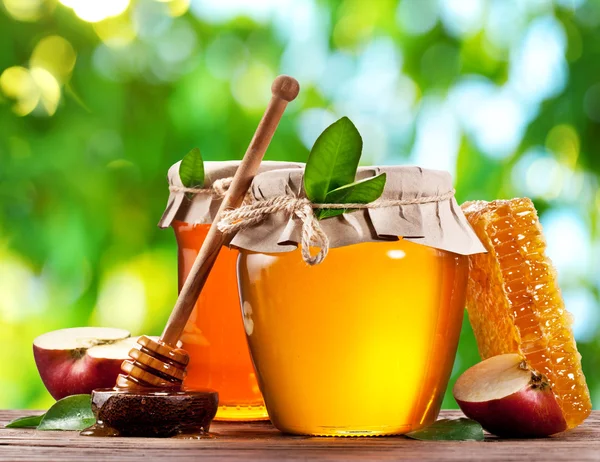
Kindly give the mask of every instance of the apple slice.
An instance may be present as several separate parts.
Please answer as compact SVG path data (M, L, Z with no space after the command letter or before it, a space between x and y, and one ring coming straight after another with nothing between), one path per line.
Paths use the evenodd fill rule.
M493 434L503 437L543 437L564 431L567 427L562 411L545 376L530 369L525 360L519 354L503 354L486 359L467 370L458 378L453 390L453 394L459 406L466 416L480 423L484 429Z
M94 388L112 388L115 384L123 360L128 358L128 354L131 349L137 346L137 337L131 338L129 332L123 329L96 327L82 327L58 330L44 334L36 338L33 343L33 352L37 367L43 382L50 394L57 400L69 395L78 394L89 394Z

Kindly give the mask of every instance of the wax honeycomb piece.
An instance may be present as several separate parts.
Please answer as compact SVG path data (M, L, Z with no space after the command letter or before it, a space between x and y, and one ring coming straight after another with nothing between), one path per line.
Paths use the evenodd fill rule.
M581 357L577 350L571 327L572 319L564 304L557 281L556 272L550 260L545 253L546 244L534 205L528 198L488 202L482 201L469 202L462 205L464 213L489 253L469 256L470 275L467 291L467 310L476 338L480 354L483 359L503 353L520 352L533 368L547 376L570 429L578 425L591 413L591 403L589 393L581 366Z

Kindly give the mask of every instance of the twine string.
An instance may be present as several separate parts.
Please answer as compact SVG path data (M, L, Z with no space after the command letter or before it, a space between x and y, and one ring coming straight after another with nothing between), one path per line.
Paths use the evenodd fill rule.
M251 202L238 208L224 211L218 224L218 229L226 234L235 232L261 223L271 214L284 211L296 216L302 221L302 229L301 250L304 261L311 266L321 263L329 252L329 240L327 235L323 230L313 211L317 209L374 209L410 205L418 205L444 201L453 198L456 191L452 190L441 195L425 196L409 199L381 199L370 203L328 204L313 204L309 199L290 196L277 196L270 199ZM317 255L311 255L310 247L319 248Z
M209 188L194 188L172 185L169 187L169 191L173 193L185 193L194 195L201 194L210 195L215 199L222 199L225 195L230 187L234 177L228 177L215 180ZM253 200L250 190L245 195L243 202L244 205L251 203Z
M206 188L191 188L183 186L171 185L170 184L169 191L175 193L188 193L196 195L197 194L209 194L216 198L220 198L224 196L232 183L233 177L228 177L215 180L210 187Z

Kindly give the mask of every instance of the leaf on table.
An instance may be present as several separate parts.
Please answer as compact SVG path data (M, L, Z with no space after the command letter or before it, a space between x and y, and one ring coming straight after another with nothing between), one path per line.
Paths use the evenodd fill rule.
M198 148L194 148L183 157L179 169L179 174L183 185L188 188L203 187L205 178L204 165L200 150Z
M91 408L91 399L90 395L84 394L69 396L58 401L47 411L37 428L39 430L82 430L89 427L95 423L95 418Z
M41 414L43 415L21 417L13 420L7 424L5 428L20 428L37 427L40 423L45 414Z
M376 176L367 178L338 188L328 193L325 199L325 203L340 204L348 203L365 204L375 201L381 196L386 183L386 174L383 173ZM321 219L343 214L351 209L316 209L315 213L318 219Z
M308 199L315 203L323 203L329 192L354 181L362 150L362 138L353 123L347 117L343 117L323 131L314 144L307 161L304 176L304 187Z
M465 418L460 418L456 419L440 419L429 426L416 431L405 434L406 437L418 440L428 441L435 440L466 441L483 441L484 437L483 430L480 424L473 420Z

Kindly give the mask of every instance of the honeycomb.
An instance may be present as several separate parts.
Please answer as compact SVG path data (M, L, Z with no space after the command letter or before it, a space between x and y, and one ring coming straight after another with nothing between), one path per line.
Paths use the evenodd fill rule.
M467 310L482 359L501 354L515 352L522 354L533 368L547 376L570 429L583 422L591 410L591 401L581 366L581 357L577 350L571 327L572 317L565 307L557 281L556 272L550 260L545 253L546 244L534 205L528 198L488 202L482 201L468 202L462 205L464 213L489 253L469 256L470 275L467 291Z

